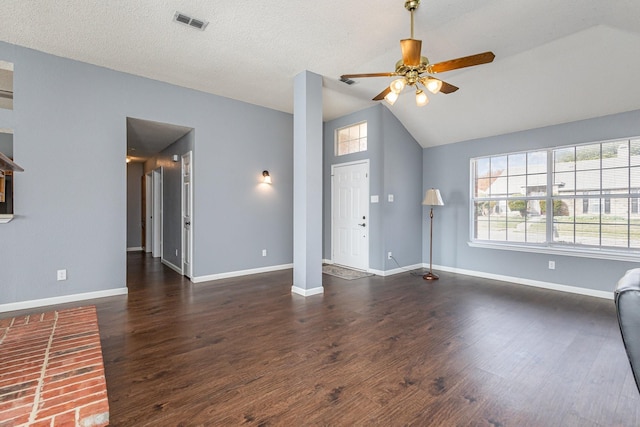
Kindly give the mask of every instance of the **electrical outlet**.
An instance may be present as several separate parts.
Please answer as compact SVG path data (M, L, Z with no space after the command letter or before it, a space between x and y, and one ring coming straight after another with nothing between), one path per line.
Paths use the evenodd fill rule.
M549 261L548 264L548 268L552 270L556 269L555 268L555 261Z
M267 256L267 249L263 249L262 252L262 256L265 257Z
M57 279L58 281L62 281L67 280L67 270L65 269L61 269L63 270L57 270Z
M388 253L388 259L391 260L392 258L392 253L390 250Z

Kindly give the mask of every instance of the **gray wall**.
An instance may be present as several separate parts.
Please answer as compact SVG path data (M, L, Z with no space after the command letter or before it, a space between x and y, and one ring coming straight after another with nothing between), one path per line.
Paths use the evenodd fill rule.
M136 248L142 246L142 220L141 215L142 211L141 200L141 178L143 175L143 163L127 163L127 248Z
M470 225L469 215L470 197L470 159L474 157L557 146L636 136L640 135L640 110L631 112L493 137L428 148L423 151L424 172L423 191L433 186L441 190L445 206L435 208L434 244L433 263L442 266L476 271L604 291L612 291L617 281L627 269L638 267L637 263L490 249L469 247ZM425 222L423 233L423 262L429 263L429 227ZM556 270L548 270L548 260L556 260Z
M0 42L0 59L14 63L15 110L0 110L0 128L14 129L14 158L25 170L15 182L16 220L0 226L0 240L7 249L0 259L0 304L126 287L126 238L127 232L126 193L126 117L179 124L196 129L194 169L194 275L200 276L292 262L292 115L131 75L126 74ZM275 182L271 191L262 191L258 182L263 169L271 170ZM68 269L68 281L56 282L56 269ZM261 248L269 248L269 257L261 257Z
M379 195L379 203L370 203L370 268L383 271L398 267L392 260L387 260L387 252L391 250L401 267L421 263L421 203L422 149L402 125L385 106L379 104L370 108L324 123L324 176L323 195L324 199L323 244L323 257L331 260L331 165L365 159L370 160L370 195ZM367 120L368 138L368 151L336 157L334 147L335 129ZM394 195L394 202L389 203L387 197L390 193Z

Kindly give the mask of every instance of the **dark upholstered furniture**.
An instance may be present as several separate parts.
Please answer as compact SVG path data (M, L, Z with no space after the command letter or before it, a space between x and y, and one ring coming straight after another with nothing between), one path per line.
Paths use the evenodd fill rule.
M615 292L615 302L619 326L625 348L638 389L640 392L640 386L639 382L640 374L640 268L627 271L625 275L618 281Z

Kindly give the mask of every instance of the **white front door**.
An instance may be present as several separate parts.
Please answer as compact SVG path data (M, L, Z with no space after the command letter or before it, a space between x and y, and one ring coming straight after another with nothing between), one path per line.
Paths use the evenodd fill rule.
M366 271L369 267L369 165L368 161L332 165L332 257L334 263Z
M190 151L182 156L182 215L183 231L182 236L183 274L191 279L192 276L192 265L191 261L192 255L192 197L193 193L192 180L192 152Z

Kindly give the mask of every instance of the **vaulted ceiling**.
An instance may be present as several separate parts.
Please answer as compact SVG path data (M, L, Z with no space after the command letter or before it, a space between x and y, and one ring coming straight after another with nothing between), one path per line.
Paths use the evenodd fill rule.
M102 1L96 0L4 0L0 14L0 40L89 63L292 113L293 109L293 77L306 69L323 76L323 115L326 121L376 104L370 99L387 86L392 78L359 79L351 87L337 80L341 74L392 71L400 55L399 40L410 36L410 16L401 0L326 0L311 2L296 0L245 1L173 0ZM505 0L423 0L415 15L415 38L423 40L422 53L433 63L490 50L497 56L493 63L440 74L444 80L461 88L456 93L431 95L428 106L416 108L412 93L403 94L391 110L424 148L431 146L633 110L640 109L640 1L550 0L523 1ZM172 21L176 11L210 22L204 32Z

